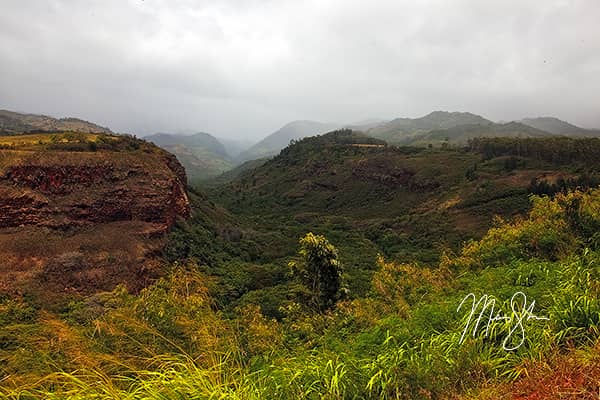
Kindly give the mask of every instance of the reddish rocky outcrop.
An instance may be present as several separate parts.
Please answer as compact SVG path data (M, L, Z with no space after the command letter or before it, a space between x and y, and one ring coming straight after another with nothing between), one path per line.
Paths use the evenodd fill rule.
M439 187L439 183L434 180L418 178L416 172L410 169L391 165L384 159L372 158L370 159L361 160L352 168L352 175L358 179L366 181L376 182L382 185L392 188L397 187L401 187L407 190L415 192L422 192L434 190Z
M178 216L189 217L189 203L185 188L185 173L170 155L165 155L162 160L157 156L151 170L145 165L126 165L108 160L89 160L90 164L72 163L68 161L48 164L48 161L8 166L5 173L0 176L0 228L16 227L26 225L31 225L65 229L74 226L128 220L142 221L161 224L165 231L169 230ZM73 153L68 153L67 159L73 159Z
M186 190L186 172L173 155L141 141L138 148L128 151L68 151L41 149L20 149L0 150L0 292L17 293L28 292L44 299L61 294L88 293L100 290L109 290L119 283L125 283L131 290L137 290L160 274L160 264L156 259L165 243L166 234L178 219L190 217L190 206Z

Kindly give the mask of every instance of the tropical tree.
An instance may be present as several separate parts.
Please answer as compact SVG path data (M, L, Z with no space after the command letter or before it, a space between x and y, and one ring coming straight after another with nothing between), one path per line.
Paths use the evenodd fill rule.
M297 279L307 290L307 302L309 306L319 311L324 311L330 308L339 300L341 292L341 264L338 258L338 253L336 248L322 235L314 235L311 231L299 240L300 247L298 259L289 263L293 277Z

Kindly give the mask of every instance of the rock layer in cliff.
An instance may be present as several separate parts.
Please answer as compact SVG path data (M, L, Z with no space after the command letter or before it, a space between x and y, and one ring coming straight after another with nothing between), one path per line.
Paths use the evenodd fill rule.
M165 235L179 218L187 218L190 212L184 169L172 155L148 143L126 136L62 133L11 136L0 136L0 292L17 293L34 293L42 299L68 293L84 293L112 289L116 284L123 283L132 289L139 289L160 272L157 257L164 243Z

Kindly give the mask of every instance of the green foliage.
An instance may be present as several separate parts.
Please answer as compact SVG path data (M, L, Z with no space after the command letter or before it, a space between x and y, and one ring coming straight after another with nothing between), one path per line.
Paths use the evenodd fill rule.
M342 270L338 255L337 250L323 235L314 235L311 231L299 240L300 246L299 254L300 259L289 263L294 278L298 279L300 283L304 285L308 292L307 305L312 308L321 312L334 306L341 295L341 274Z
M591 367L600 359L600 256L598 233L600 226L600 189L531 197L531 212L508 221L500 218L477 240L469 240L457 253L446 247L438 261L430 251L427 264L411 254L423 255L426 244L444 249L442 238L451 231L438 216L451 216L463 209L452 207L466 197L488 207L494 196L509 193L507 207L521 195L499 188L481 189L479 199L466 188L450 196L440 192L435 204L448 209L419 216L410 211L387 218L380 215L360 223L351 215L324 214L303 205L291 206L285 215L266 220L263 206L254 206L234 216L210 204L200 193L192 193L196 212L191 222L176 227L166 253L173 263L169 273L138 293L130 293L123 287L72 302L57 315L37 309L23 299L0 302L0 395L9 398L108 398L359 399L407 399L480 398L480 388L495 390L489 399L522 394L510 391L514 382L521 383L561 357L575 358L573 369L589 372L587 381L600 377ZM459 342L468 315L456 309L467 294L488 295L497 300L494 314L512 315L510 300L516 291L525 294L529 302L535 301L534 314L550 320L525 320L523 345L510 352L501 347L515 321L495 321L488 332L470 330L463 343ZM500 159L477 163L477 175L469 182L464 172L475 163L471 156L448 150L439 157L458 159L463 168L448 180L460 186L466 181L480 186L482 177L496 172L508 180L513 177ZM301 229L323 232L324 236L308 233L300 239L300 252L293 265L297 281L288 279L286 265L291 260ZM362 292L340 299L342 261L345 273ZM318 148L309 146L313 155L306 167L319 174ZM362 157L369 150L340 148L340 157ZM425 181L437 173L432 169L418 179ZM310 309L297 304L303 294ZM576 390L579 382L569 381L569 390ZM483 319L492 315L492 310L485 310ZM252 201L263 198L253 192Z
M37 310L26 302L8 299L0 303L0 326L3 326L11 324L28 323L34 322L37 315Z
M565 208L566 218L570 226L586 245L594 249L598 249L600 244L600 197L595 195L596 191L586 193L579 191L569 193L559 198Z
M496 138L474 138L469 141L469 146L471 150L481 153L487 159L502 156L528 157L553 163L574 165L579 163L583 163L590 167L598 168L600 161L600 139L596 138L587 138L577 139L566 137L525 138L494 137Z
M591 252L587 248L580 257L574 257L563 264L560 273L560 283L557 291L554 296L555 303L552 309L552 319L556 326L558 340L594 343L600 335L600 253Z
M577 244L576 236L570 231L563 202L564 196L554 199L532 196L531 199L533 208L527 219L519 219L511 223L505 223L501 219L496 222L498 226L490 229L481 240L468 242L463 248L460 256L453 262L456 267L480 268L491 265L498 265L517 259L525 259L531 257L554 260L574 250Z

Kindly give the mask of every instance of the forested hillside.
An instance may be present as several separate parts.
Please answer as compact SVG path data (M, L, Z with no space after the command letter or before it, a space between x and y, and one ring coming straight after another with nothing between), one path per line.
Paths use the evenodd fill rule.
M210 189L191 189L192 217L177 224L163 252L162 278L138 292L120 285L111 292L96 291L88 295L54 298L52 305L42 303L27 295L9 294L0 299L0 375L0 393L7 398L272 398L495 399L508 393L511 398L554 399L561 393L577 393L577 398L594 398L600 386L600 371L597 367L600 314L600 297L597 291L600 208L598 139L542 138L479 138L464 147L433 148L398 147L349 129L295 141L276 157L240 172L233 180Z
M527 399L596 398L600 386L599 351L600 298L597 287L600 191L560 193L553 198L531 196L532 209L524 218L498 222L479 240L467 241L458 252L446 252L435 262L394 261L381 255L373 259L374 269L365 294L353 299L344 295L344 283L334 280L336 271L344 271L342 242L311 234L303 236L289 276L290 290L277 319L266 317L260 307L250 302L223 315L210 295L214 279L207 275L211 270L192 264L175 266L170 274L135 296L121 288L88 301L69 304L57 315L29 307L24 299L2 302L3 347L0 351L3 395L9 398L37 397L54 398L274 398L495 399L503 397ZM314 271L320 265L334 275L318 274L320 286L312 286L294 271ZM484 295L497 303L474 308L486 324L477 326L468 309Z

